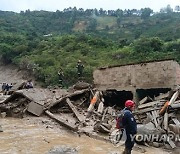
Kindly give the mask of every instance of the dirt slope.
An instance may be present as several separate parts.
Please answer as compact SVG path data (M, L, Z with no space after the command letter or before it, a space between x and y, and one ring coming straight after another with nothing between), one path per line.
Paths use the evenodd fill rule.
M18 70L15 66L9 65L4 65L0 64L0 83L4 83L3 82L7 83L11 84L9 83L15 83L13 84L18 83L23 83L21 82L26 81L25 74L21 72L23 71L18 71Z

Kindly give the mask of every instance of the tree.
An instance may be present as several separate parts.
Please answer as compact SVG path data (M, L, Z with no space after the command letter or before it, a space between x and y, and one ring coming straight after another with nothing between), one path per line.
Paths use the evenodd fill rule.
M123 17L123 10L117 9L115 13L116 13L117 17Z
M164 44L162 40L161 40L157 37L153 37L151 38L141 38L134 42L134 48L136 52L151 52L158 51L162 51L163 47Z
M173 41L175 42L171 42L166 45L166 51L174 52L177 51L179 52L180 50L180 41Z
M141 9L141 18L145 20L146 19L150 17L151 13L154 13L152 12L154 11L149 8L143 8L145 9Z
M97 23L96 19L92 18L93 19L89 20L89 25L88 23L87 31L95 31L96 29Z
M167 5L166 10L167 13L172 13L173 11L173 10L170 5Z
M99 15L103 16L106 15L106 10L103 10L103 8L100 8L99 13Z
M167 5L167 7L163 8L160 9L160 12L163 13L172 13L173 11L173 10L170 5Z
M175 11L179 12L180 10L180 6L175 6Z

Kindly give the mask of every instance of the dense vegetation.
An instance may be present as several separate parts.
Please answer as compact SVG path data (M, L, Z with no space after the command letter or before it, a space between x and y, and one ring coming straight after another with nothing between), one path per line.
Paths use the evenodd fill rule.
M45 85L54 85L58 84L58 79L57 72L61 67L64 73L66 86L72 85L74 83L78 80L76 65L79 58L85 66L84 73L84 80L92 83L92 74L93 70L99 67L132 63L154 60L170 59L174 59L180 62L180 11L178 6L176 7L176 11L174 11L168 6L157 13L154 13L150 8L146 8L139 10L107 10L87 9L87 10L72 8L65 9L64 11L49 12L45 11L32 11L28 10L20 13L8 12L0 11L0 51L1 59L6 63L14 63L21 69L27 70Z

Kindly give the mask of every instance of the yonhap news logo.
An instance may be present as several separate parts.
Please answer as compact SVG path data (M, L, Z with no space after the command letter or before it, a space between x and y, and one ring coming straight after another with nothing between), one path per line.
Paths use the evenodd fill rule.
M122 138L124 131L119 129L116 129L110 133L109 138L111 143L116 147L120 146L120 142Z
M141 141L148 142L170 142L168 141L172 140L176 142L179 142L180 140L180 135L178 134L137 134L135 135L130 135L132 141L134 141L134 140L138 142L143 142Z
M131 141L142 142L170 142L168 141L172 140L176 142L180 142L180 135L178 134L172 134L168 133L170 134L136 134L134 135L130 134ZM117 147L118 146L121 144L122 137L124 132L121 130L117 130L119 129L115 130L109 135L109 138L112 144Z

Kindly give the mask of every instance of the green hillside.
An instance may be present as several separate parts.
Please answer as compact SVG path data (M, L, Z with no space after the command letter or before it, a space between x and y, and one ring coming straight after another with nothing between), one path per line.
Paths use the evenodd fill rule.
M30 74L34 75L36 79L46 86L51 85L58 85L58 80L57 71L61 68L63 69L65 78L65 86L67 87L78 81L76 65L79 58L85 66L83 77L83 81L92 82L92 73L95 68L112 65L126 64L145 61L154 60L168 59L172 58L180 62L180 13L176 12L164 12L153 14L151 9L147 8L139 10L125 10L107 11L94 9L82 10L78 10L75 8L69 8L62 11L51 12L43 11L27 11L19 13L0 11L0 51L1 59L6 63L14 63L21 69L28 70Z

